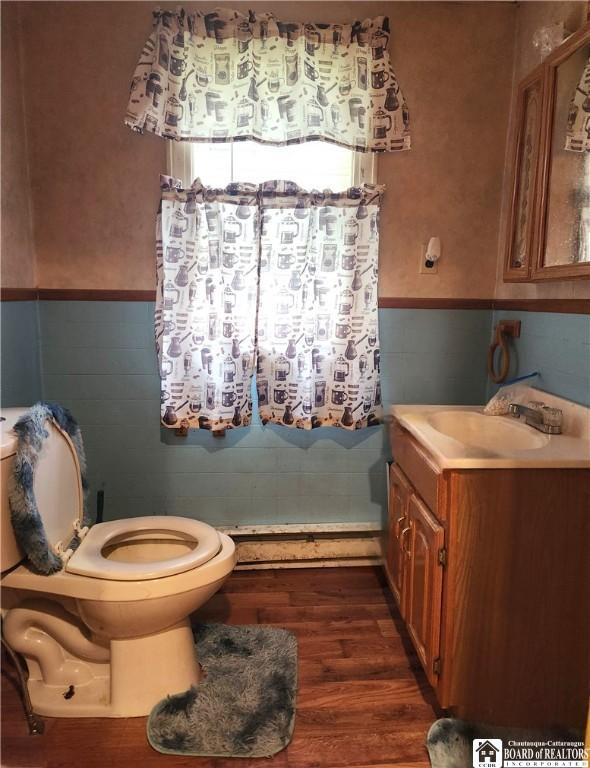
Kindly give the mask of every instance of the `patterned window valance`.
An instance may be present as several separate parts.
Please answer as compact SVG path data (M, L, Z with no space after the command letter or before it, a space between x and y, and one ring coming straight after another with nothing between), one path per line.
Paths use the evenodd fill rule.
M133 78L125 123L137 132L147 131L174 140L222 142L248 139L277 146L320 139L365 152L385 152L410 148L409 112L388 55L389 23L386 17L356 21L349 25L284 22L269 14L218 9L210 13L156 11L153 31L144 47Z
M586 64L572 100L570 104L568 119L565 149L579 152L590 151L590 57Z

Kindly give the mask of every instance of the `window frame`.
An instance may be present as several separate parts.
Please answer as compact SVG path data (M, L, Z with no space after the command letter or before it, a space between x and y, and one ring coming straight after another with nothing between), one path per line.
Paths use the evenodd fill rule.
M167 171L168 175L182 180L183 185L190 186L195 177L192 170L191 150L193 142L169 140L167 148ZM365 184L377 184L377 154L373 152L362 153L354 151L352 186L361 186ZM248 182L247 178L239 181ZM233 148L235 142L231 142Z

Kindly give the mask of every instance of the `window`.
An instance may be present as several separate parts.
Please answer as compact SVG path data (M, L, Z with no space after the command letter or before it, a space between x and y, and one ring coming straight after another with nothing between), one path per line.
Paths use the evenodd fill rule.
M234 181L258 184L266 180L281 179L293 181L306 189L330 189L340 191L351 186L375 182L375 153L358 153L352 150L325 142L317 141L278 147L250 141L214 144L169 141L169 170L171 175L181 179L186 187L198 176L206 186L223 187Z

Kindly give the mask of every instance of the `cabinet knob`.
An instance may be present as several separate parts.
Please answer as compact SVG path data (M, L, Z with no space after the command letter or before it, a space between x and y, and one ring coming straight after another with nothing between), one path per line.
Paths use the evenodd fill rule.
M411 528L409 525L402 530L400 537L401 547L403 552L409 557L411 556L411 552L410 549L405 547L404 544L404 539L406 534L410 532Z

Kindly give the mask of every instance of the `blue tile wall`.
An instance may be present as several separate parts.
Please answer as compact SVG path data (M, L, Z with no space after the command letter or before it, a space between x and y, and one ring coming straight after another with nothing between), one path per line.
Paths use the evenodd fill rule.
M220 525L313 522L381 522L385 506L384 461L389 455L385 431L378 427L354 433L327 427L309 432L256 424L248 428L230 431L224 439L215 439L207 432L193 432L185 440L159 427L159 388L152 332L153 304L116 302L39 302L44 398L58 400L71 408L83 427L93 491L105 489L105 519L148 514L182 514ZM385 402L482 403L485 396L485 357L492 313L485 311L391 310L380 310L383 391Z
M10 407L30 404L41 398L41 380L39 364L39 350L37 301L15 302L0 302L1 350L1 369L0 402L2 407Z
M2 302L2 406L29 404L40 398L55 399L70 407L83 427L93 495L99 487L105 490L105 519L160 513L194 516L218 525L314 522L381 522L385 508L384 462L389 456L385 430L379 427L354 433L329 428L307 432L257 424L229 432L225 439L213 439L209 433L192 432L185 440L159 427L159 390L152 331L153 304L130 302ZM385 403L482 403L493 389L486 385L485 357L491 329L501 318L521 319L522 333L515 346L513 375L538 369L542 373L538 387L590 405L590 317L586 315L465 310L416 310L386 309L380 311L383 392Z
M493 328L500 321L506 319L521 320L521 336L512 344L511 376L524 375L530 372L539 371L541 376L532 382L533 386L585 405L590 405L590 315L576 314L542 313L503 311L494 311L493 316ZM490 386L489 393L493 393L498 388Z

